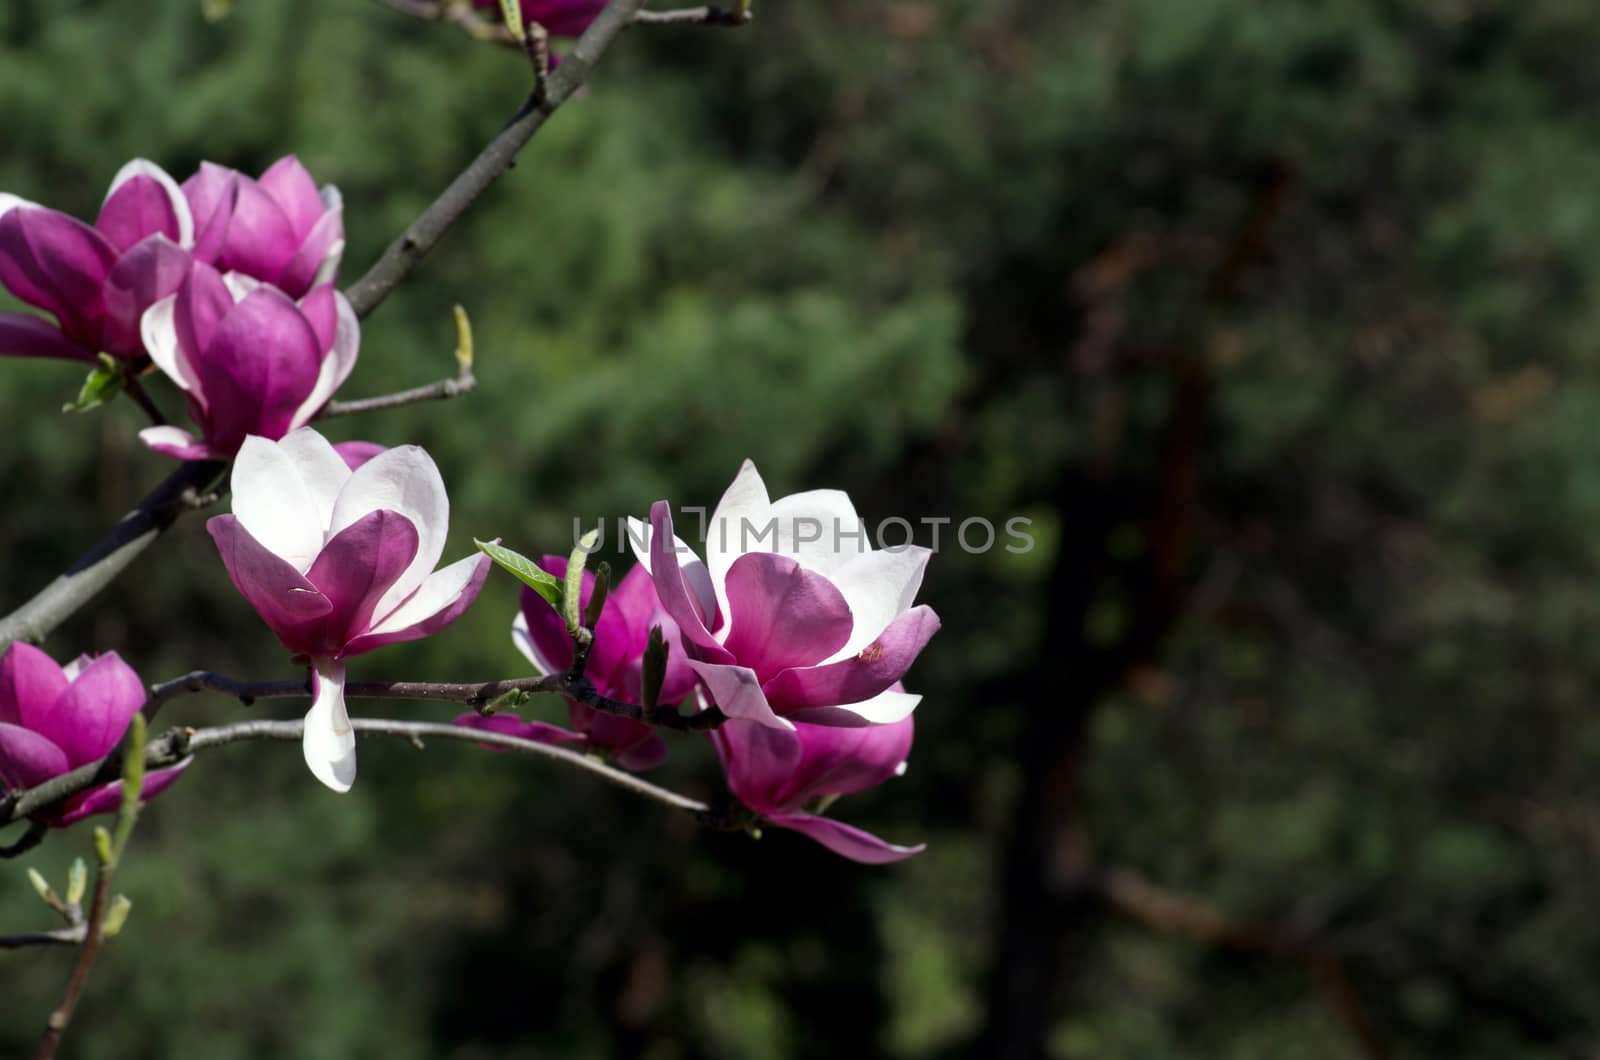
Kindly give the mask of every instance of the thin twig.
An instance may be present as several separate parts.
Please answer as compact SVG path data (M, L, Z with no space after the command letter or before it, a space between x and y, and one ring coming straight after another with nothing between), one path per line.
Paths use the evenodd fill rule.
M76 926L39 932L5 936L0 936L0 949L17 949L41 946L79 945L86 936L86 926L81 924Z
M36 848L43 840L48 831L48 827L37 822L30 822L25 832L14 843L0 848L0 859L13 859Z
M123 388L128 394L145 412L155 426L166 426L169 422L165 416L144 388L134 373L128 371L123 380Z
M550 116L579 89L604 52L644 5L645 0L612 0L587 29L548 80L545 98L505 128L397 240L393 242L362 278L345 291L358 316L366 317L384 300L465 211L498 178L511 167L518 152L541 129Z
M371 398L346 401L331 401L318 412L315 418L322 419L393 408L427 401L451 399L473 391L478 384L472 372L466 371L453 378L395 393Z
M641 10L634 17L634 23L640 25L693 24L733 28L749 24L752 16L748 10L742 13L712 6L658 11Z

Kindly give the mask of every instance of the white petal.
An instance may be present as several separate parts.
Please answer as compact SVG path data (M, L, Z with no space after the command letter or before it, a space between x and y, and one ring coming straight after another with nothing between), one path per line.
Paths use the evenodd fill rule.
M223 274L223 280L236 304L242 301L251 293L264 284L260 280L240 272L230 271Z
M727 572L733 561L748 551L764 551L774 543L769 533L765 539L766 547L759 543L758 535L765 534L772 518L770 501L766 487L754 463L747 459L717 505L707 526L705 547L707 567L721 614L727 615L729 607L724 583Z
M337 276L346 244L346 240L338 239L333 242L313 278L312 287L320 286L334 281Z
M866 724L873 725L894 723L902 720L911 714L922 698L921 694L910 694L897 691L887 690L868 700L851 704L809 709L795 713L796 720L817 724Z
M558 672L558 668L554 666L542 656L533 640L524 614L519 610L512 627L512 642L523 656L527 658L541 676Z
M333 445L321 434L310 428L300 428L286 435L278 444L281 450L287 453L295 465L306 487L312 506L312 518L323 538L323 543L333 535L328 529L332 525L336 500L353 473Z
M11 209L22 206L38 206L35 202L7 193L0 192L0 217Z
M162 372L180 388L195 398L204 407L206 403L198 376L180 351L174 318L177 295L173 294L165 297L151 305L141 317L140 326L142 341L152 360Z
M891 622L910 608L920 587L931 552L926 548L913 547L895 550L874 550L851 560L832 574L830 579L849 605L854 623L850 638L843 647L824 662L834 662L857 654L879 637Z
M342 195L337 186L330 184L322 187L318 193L325 210L329 211L342 208Z
M315 777L334 792L349 792L356 776L355 734L348 715L344 698L345 668L341 661L314 659L316 692L313 704L306 716L303 738L303 753L308 766Z
M194 245L194 220L187 199L177 182L158 165L144 159L134 159L123 166L114 177L104 201L108 201L121 185L138 176L146 176L160 184L168 197L178 224L178 246L191 250Z
M419 587L392 612L373 625L369 632L375 634L389 633L406 629L431 617L457 600L466 589L479 568L486 562L480 554L474 554L427 575ZM381 606L374 614L382 614Z
M418 532L418 552L408 568L380 600L373 614L385 614L414 592L437 564L444 548L448 527L449 505L443 481L431 457L419 447L411 445L388 449L352 473L337 497L329 530L332 535L377 510L391 510L409 519Z
M794 558L806 569L828 576L869 549L864 527L847 494L838 490L814 490L781 498L771 504L771 517L777 520L777 547L769 550Z
M650 573L650 552L649 545L652 529L648 522L629 516L627 520L628 536L628 543L634 553L637 561L645 568L646 572Z
M167 452L171 455L183 457L172 450L183 450L204 444L191 433L175 426L158 426L143 429L138 432L139 440L148 447L159 452Z
M349 376L355 365L358 353L360 333L358 320L347 298L341 293L335 292L337 327L332 349L324 356L317 381L311 393L296 412L293 421L296 426L305 424L333 395Z
M249 434L237 454L231 477L234 512L246 531L264 547L305 573L322 549L327 522L319 517L319 506L295 458L296 446L285 446L292 434L280 444Z

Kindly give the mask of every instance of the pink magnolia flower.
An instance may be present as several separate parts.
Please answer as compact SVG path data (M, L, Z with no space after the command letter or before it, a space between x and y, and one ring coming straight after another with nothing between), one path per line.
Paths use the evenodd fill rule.
M82 656L64 669L41 650L25 643L13 642L0 657L0 785L13 790L28 789L54 777L105 758L121 740L132 717L146 701L146 692L138 675L114 651L94 657ZM65 826L89 816L117 811L121 801L121 780L77 792L40 820L52 826ZM167 788L187 766L188 762L146 774L140 796L148 801Z
M630 519L630 540L642 563L648 566L664 609L679 625L691 665L726 715L792 731L796 722L845 726L887 724L906 718L921 698L892 689L939 627L938 617L928 606L912 606L930 553L923 548L873 550L848 496L837 490L819 490L771 500L753 463L746 461L709 521L704 564L674 533L670 509L664 500L653 505L649 527Z
M189 398L191 417L201 429L202 440L175 426L150 427L140 432L141 441L155 450L185 460L228 459L250 434L275 440L306 424L351 373L357 357L360 327L347 299L330 285L317 286L296 303L278 289L237 273L222 275L206 264L196 264L177 292L155 303L144 314L142 332L152 360Z
M331 184L320 189L293 155L280 159L255 180L233 169L206 162L182 187L195 219L195 259L226 271L235 271L278 287L294 299L304 296L312 287L334 282L345 245L340 192Z
M799 723L791 733L754 722L731 719L710 734L734 797L775 826L800 832L842 856L858 862L876 864L897 861L921 852L925 846L900 847L852 826L805 810L808 801L863 791L903 773L912 742L913 720L909 716L888 724L850 728Z
M334 791L348 791L356 774L354 736L344 699L345 659L390 644L429 636L456 620L478 596L491 562L479 553L436 571L448 529L448 498L434 461L418 446L388 448L353 471L331 444L310 428L300 428L276 442L255 435L244 439L232 471L233 514L211 518L207 524L232 581L288 650L311 660L314 701L307 716L302 749L312 773Z
M94 361L101 351L123 359L142 355L139 320L147 306L175 291L190 268L195 229L188 202L170 176L151 162L136 158L117 173L94 226L12 195L0 194L0 284L19 300L54 315L56 324L27 313L0 313L0 354Z
M608 0L519 0L522 17L525 22L536 22L552 36L563 37L579 37L605 7ZM499 0L473 0L477 8L492 9L498 14L500 6Z
M334 444L334 449L353 472L378 455L386 451L386 447L372 442L356 440Z
M610 590L595 628L595 640L584 672L602 695L638 704L642 696L642 663L651 628L659 625L670 650L659 699L661 703L677 703L691 692L697 679L682 656L675 622L662 611L647 572L637 566ZM659 765L668 755L667 743L652 726L601 712L569 700L570 730L540 722L526 722L506 714L483 716L472 712L455 719L458 724L554 744L575 744L606 751L627 769L642 770ZM573 648L562 617L531 589L524 588L520 612L513 623L512 640L541 674L563 674L573 663ZM547 555L539 565L560 579L565 576L567 559ZM580 601L586 608L596 583L593 571L584 571Z

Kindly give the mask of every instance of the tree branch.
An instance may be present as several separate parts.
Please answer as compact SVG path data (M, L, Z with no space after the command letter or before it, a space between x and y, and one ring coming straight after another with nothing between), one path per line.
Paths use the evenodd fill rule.
M0 936L0 949L16 949L40 946L79 945L86 937L86 928L81 924L77 926L46 931L6 936Z
M185 463L162 482L106 535L63 574L19 608L0 620L0 651L18 639L36 643L50 633L124 571L183 512L191 509L219 481L227 465L219 462L201 461Z
M377 397L347 401L331 401L318 412L315 418L322 419L393 408L427 401L451 399L471 392L476 389L477 383L472 371L464 371L454 378L441 380L431 384Z
M599 59L643 7L645 0L611 0L550 76L542 99L533 99L397 240L386 249L378 261L345 292L358 316L365 317L381 304L464 212L497 178L511 167L518 152L541 129L550 116L580 88Z

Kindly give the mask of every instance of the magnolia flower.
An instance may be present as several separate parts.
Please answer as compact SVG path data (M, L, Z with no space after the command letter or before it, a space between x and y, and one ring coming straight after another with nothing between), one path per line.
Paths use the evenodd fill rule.
M584 672L601 695L636 703L642 700L642 661L652 627L661 626L664 640L670 647L659 695L661 703L677 703L690 693L696 680L677 647L677 625L662 611L647 572L637 566L609 592L594 630L595 638ZM660 764L668 754L667 743L651 725L597 711L576 701L569 701L569 718L574 731L539 722L525 722L506 714L484 716L471 712L455 720L459 724L554 744L576 744L609 752L625 769L644 770ZM531 589L525 588L512 632L513 642L541 674L562 674L573 664L573 646L562 617ZM567 559L547 555L539 565L559 579L565 576ZM580 603L587 608L596 581L593 571L584 571Z
M386 447L372 442L356 440L334 444L334 448L352 471L359 468L379 454L386 451Z
M55 316L56 324L26 313L0 313L0 354L95 361L101 351L123 359L141 355L140 318L148 306L175 291L190 268L195 228L188 202L171 177L151 162L136 158L117 173L93 227L67 215L0 192L0 282L15 298Z
M581 35L595 18L606 6L607 0L519 0L523 22L537 23L551 35L559 37L576 37ZM474 0L474 5L479 8L493 8L498 13L500 5L499 0Z
M105 757L119 744L132 717L146 701L145 687L137 674L114 651L94 657L82 656L64 669L37 647L14 641L0 657L0 786L14 790L26 789ZM89 816L116 811L121 803L121 780L77 792L40 820L52 826L65 826ZM167 788L187 766L188 762L146 774L140 796L148 801Z
M319 189L295 156L286 156L270 166L258 180L228 168L207 162L181 188L195 216L195 259L226 271L235 271L280 288L292 298L300 298L313 287L334 281L345 246L340 192L331 184Z
M302 749L313 775L335 791L348 791L356 772L354 736L344 701L345 659L385 645L431 635L458 618L477 597L491 562L481 553L434 571L444 547L448 523L448 498L434 461L417 446L384 450L353 471L323 436L305 427L277 441L250 435L241 446L232 471L233 514L213 517L207 525L234 584L288 649L311 660L314 702L307 715Z
M927 549L873 550L848 496L837 490L817 490L771 501L754 464L746 460L709 522L704 563L674 534L670 508L664 500L653 505L650 528L630 519L630 539L641 563L647 565L664 609L678 624L693 667L724 714L790 730L796 722L844 726L893 723L908 716L921 698L892 689L940 625L929 607L912 605L930 554Z
M891 844L855 827L804 810L808 801L861 792L903 773L912 742L913 722L909 715L894 723L850 728L799 723L791 733L754 722L730 719L710 734L734 796L772 825L801 832L838 854L858 862L876 864L897 861L921 852L925 846L905 847Z
M352 372L359 347L359 325L347 299L330 285L317 286L296 303L278 289L237 273L220 274L209 266L197 263L177 292L153 304L143 316L143 339L155 364L189 397L191 418L200 426L203 440L176 426L151 427L140 432L141 441L155 450L186 460L230 458L249 434L274 440L306 424Z

